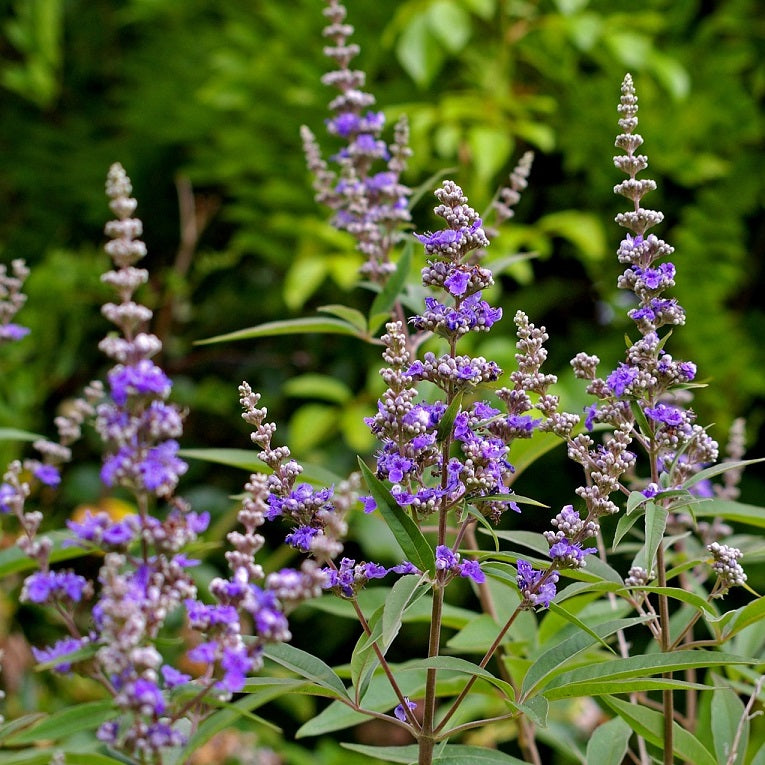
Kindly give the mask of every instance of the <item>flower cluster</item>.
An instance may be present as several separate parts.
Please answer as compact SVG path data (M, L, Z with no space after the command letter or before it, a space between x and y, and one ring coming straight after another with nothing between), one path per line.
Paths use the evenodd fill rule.
M335 62L337 69L325 75L321 81L338 89L339 94L329 105L334 115L326 122L329 134L342 140L345 145L331 159L338 164L338 171L330 170L311 131L304 125L301 131L308 167L313 174L317 200L335 211L333 225L353 235L365 260L360 272L374 282L384 282L395 267L389 260L390 249L399 240L401 224L409 221L408 197L411 192L400 180L411 152L408 146L408 124L403 118L396 124L393 142L388 146L381 137L385 124L384 114L371 109L375 101L372 95L364 91L365 72L349 68L350 62L359 53L359 46L348 42L354 28L345 22L346 10L339 0L328 0L324 13L329 22L323 33L332 43L325 48L325 54ZM383 170L375 169L385 162Z
M11 321L26 301L26 296L22 291L23 283L29 274L29 270L23 260L17 259L12 261L10 275L6 264L0 264L0 344L20 340L29 333L29 329Z

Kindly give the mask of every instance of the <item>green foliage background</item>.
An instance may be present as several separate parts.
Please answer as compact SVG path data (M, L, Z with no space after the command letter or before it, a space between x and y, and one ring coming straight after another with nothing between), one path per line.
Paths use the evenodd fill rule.
M132 178L147 241L152 281L144 298L154 308L177 398L189 408L184 446L248 447L246 431L239 418L236 387L245 378L259 391L297 457L344 472L353 467L353 453L373 448L360 419L372 411L378 390L376 351L351 339L313 335L198 347L194 341L278 318L311 314L322 304L341 302L367 309L372 297L355 286L358 259L350 239L332 230L313 201L297 133L304 122L320 135L330 93L318 81L328 66L322 52L320 0L5 0L0 6L0 247L4 261L23 256L33 268L20 321L33 328L31 337L4 353L0 392L0 424L49 433L54 412L106 365L96 346L107 327L98 310L107 293L97 279L108 263L99 246L108 211L102 189L109 164L120 160ZM582 392L572 381L567 362L579 349L598 354L608 366L620 359L628 325L615 282L620 269L613 254L622 234L611 220L624 204L611 193L620 176L611 164L619 87L624 71L632 71L641 100L640 129L658 190L645 201L667 215L659 234L676 247L677 294L689 323L674 334L673 354L696 361L710 388L699 393L694 408L722 442L733 417L747 416L752 452L762 455L765 412L764 285L765 238L762 98L765 91L765 21L756 1L646 0L639 4L625 0L349 0L349 15L363 52L354 63L368 72L368 84L392 123L402 111L410 116L414 153L407 179L414 186L447 168L478 209L484 209L524 149L537 152L530 184L513 223L490 248L490 264L523 250L536 257L504 269L495 290L508 318L519 307L550 331L550 366L571 409L582 409ZM552 504L569 502L576 475L559 454L546 457L518 490ZM224 498L241 484L241 474L193 468L189 491L217 512L222 529L231 517ZM72 505L87 500L97 465L70 476L66 489ZM480 351L512 369L513 339L509 329L505 338L484 343ZM745 502L765 500L765 481L753 470L745 480ZM432 227L430 187L415 211L417 230ZM16 455L19 444L0 444L3 458ZM191 192L193 214L178 212ZM180 231L193 218L199 236Z

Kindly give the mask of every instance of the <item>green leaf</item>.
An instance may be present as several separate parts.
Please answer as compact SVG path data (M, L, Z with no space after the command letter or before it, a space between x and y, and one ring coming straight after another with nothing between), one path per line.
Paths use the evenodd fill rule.
M343 320L323 317L307 317L295 319L268 322L252 327L213 337L195 341L194 345L201 345L266 337L307 333L330 334L338 334L363 337L356 327Z
M328 441L331 436L336 433L338 422L338 410L336 406L316 403L307 403L296 408L289 421L289 446L292 452L296 454L308 452L322 443Z
M397 503L386 487L372 472L360 457L359 464L363 476L380 512L400 546L407 560L415 565L422 572L429 572L431 576L435 576L435 556L433 550L414 521Z
M427 10L428 25L441 44L452 54L460 53L470 38L472 27L470 15L459 5L451 0L436 0Z
M317 307L318 312L333 315L356 328L360 335L365 335L368 330L366 317L357 309L341 304L331 304Z
M399 38L396 47L396 54L400 64L413 80L421 87L427 86L433 79L441 68L445 57L443 50L430 29L426 15L421 14L413 17L404 29Z
M5 744L12 746L33 743L49 739L54 741L80 731L93 730L104 722L118 716L118 710L114 707L114 702L110 699L100 701L88 702L67 707L49 716L43 721L7 738Z
M540 218L537 225L543 232L566 239L576 247L585 260L590 262L602 259L605 255L607 248L604 226L600 218L594 214L579 210L564 210L548 214Z
M734 765L743 765L748 742L750 725L744 705L736 693L730 688L718 688L713 691L711 706L711 726L715 752L718 762ZM729 760L733 742L736 736L739 725L743 722L743 733L737 748L737 755L734 761Z
M284 394L292 397L320 399L330 402L340 404L346 403L352 399L353 393L345 383L329 375L313 374L306 374L290 378L282 387Z
M443 443L451 436L453 427L456 417L459 413L463 397L463 392L459 392L453 399L444 413L438 425L436 438L439 443Z
M632 730L621 718L617 717L597 727L590 737L586 751L586 759L587 765L621 765L627 752Z
M733 522L742 523L761 528L765 528L765 511L762 507L726 500L712 499L704 502L697 507L694 512L697 518L708 517L720 517Z
M482 747L462 745L447 745L441 754L433 758L433 765L526 765L521 760L493 749L487 749Z
M664 718L662 713L610 696L605 696L600 699L606 704L639 735L657 747L663 749ZM677 723L673 723L673 753L683 761L693 763L697 765L718 765L716 760L710 752L692 734L680 727Z
M693 690L698 691L708 690L708 686L700 683L696 683L675 679L669 679L661 677L653 677L647 678L640 677L615 680L589 681L578 683L570 683L562 687L544 691L544 697L551 701L572 698L590 697L616 694L639 693L649 691L676 690L685 691Z
M0 428L0 441L35 441L40 439L44 439L44 436L30 432L14 428Z
M400 630L405 612L428 591L429 587L424 584L422 576L408 575L400 578L393 586L385 602L382 618L382 638L384 646L389 646L398 634Z
M400 671L414 670L422 667L456 672L473 676L486 681L503 692L505 697L504 701L517 711L521 708L514 701L515 693L514 689L510 683L496 677L487 670L471 662L461 658L452 656L435 656L421 660L417 665Z
M510 458L515 470L516 478L526 469L543 456L554 449L562 446L563 440L551 433L535 433L532 438L514 440L511 447Z
M50 556L50 561L55 563L83 557L94 553L91 548L83 546L70 544L73 538L72 532L66 530L58 530L44 534L54 543ZM39 562L30 558L15 545L0 551L0 577L4 577L14 573L18 573L39 568Z
M640 512L634 512L631 514L624 514L620 515L614 534L614 538L611 546L612 551L616 551L620 542L629 531L643 516L644 512L642 508Z
M369 311L369 326L372 327L372 319L376 316L382 314L389 315L406 282L410 270L413 253L414 244L412 240L408 240L405 245L397 263L395 272L390 276L380 292L376 296Z
M287 643L276 643L266 647L263 654L273 661L322 687L332 691L344 698L348 697L347 691L343 682L332 669L320 659Z
M704 469L688 478L683 484L683 488L687 489L701 481L723 473L730 470L742 468L765 461L765 458L759 458L739 461L722 462Z
M475 497L471 497L467 500L472 503L478 503L488 501L501 501L514 502L518 504L526 504L544 508L548 508L549 506L534 499L512 493L504 493L502 494L495 494Z
M522 683L521 692L521 698L525 700L536 688L541 686L543 682L564 670L564 665L578 654L620 630L645 622L652 617L641 616L631 618L608 621L591 628L592 635L585 632L578 632L555 645L540 655L528 669Z
M702 667L708 667L747 664L757 664L756 660L715 651L695 650L682 650L669 653L631 656L624 658L615 658L596 664L585 665L558 675L546 686L546 690L558 688L571 684L583 684L589 681L598 681L623 680Z
M722 630L722 638L726 641L745 628L753 624L763 621L765 618L765 597L760 597L755 600L735 610L726 612L722 616L715 618L708 617L708 621Z
M47 716L43 713L31 713L0 724L0 743L4 743L6 738L17 731L31 726Z
M373 758L387 762L399 763L406 765L417 761L419 752L419 748L417 744L413 744L402 746L373 746L341 742L340 746L347 750L359 753L369 758Z
M644 547L644 562L642 566L646 571L650 572L654 570L654 565L658 549L664 537L668 515L668 510L662 506L650 501L646 504L646 516L645 523L646 539ZM636 562L640 556L640 553L636 559Z
M243 449L215 448L191 448L179 450L179 456L185 459L196 459L243 469L249 472L270 473L270 469L259 459L254 451ZM300 478L310 483L323 486L329 486L340 483L345 479L319 466L301 463L303 469Z

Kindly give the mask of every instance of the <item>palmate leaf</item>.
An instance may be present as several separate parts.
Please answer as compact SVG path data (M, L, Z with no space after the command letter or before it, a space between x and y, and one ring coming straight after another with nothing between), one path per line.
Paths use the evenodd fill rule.
M631 727L633 731L657 747L663 749L664 716L660 713L643 706L633 704L613 696L604 696L600 699ZM694 763L694 765L718 765L716 758L706 749L697 738L677 724L673 722L673 753L684 762Z
M422 572L429 572L431 576L435 576L435 555L433 550L414 521L397 503L387 488L372 472L360 457L359 459L360 469L378 509L386 522L401 548L407 560L412 563Z

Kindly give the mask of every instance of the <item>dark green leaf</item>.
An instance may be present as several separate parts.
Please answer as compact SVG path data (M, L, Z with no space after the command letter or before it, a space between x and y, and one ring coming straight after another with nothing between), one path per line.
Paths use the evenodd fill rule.
M372 321L376 315L383 314L389 315L405 284L410 270L413 253L414 243L410 237L406 242L393 274L389 277L383 288L376 296L370 309L368 323L371 329Z
M435 556L433 550L414 521L397 503L383 483L376 477L360 457L359 460L360 468L371 494L375 501L379 510L400 546L407 560L415 565L421 571L435 575Z
M347 697L347 691L342 681L332 669L320 659L287 643L275 643L267 646L263 654L268 658L303 677L312 681L323 687L333 691L343 697Z
M456 417L459 413L463 397L463 393L461 392L456 395L447 408L438 425L437 434L436 438L439 443L442 443L451 437L453 427Z
M604 696L600 699L605 703L640 736L659 748L663 748L664 717L661 713L650 709L644 706L636 705L612 696ZM715 759L696 737L673 722L673 738L674 744L673 751L682 761L692 763L696 765L718 765Z

